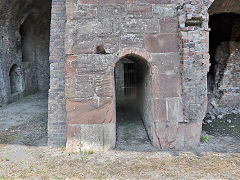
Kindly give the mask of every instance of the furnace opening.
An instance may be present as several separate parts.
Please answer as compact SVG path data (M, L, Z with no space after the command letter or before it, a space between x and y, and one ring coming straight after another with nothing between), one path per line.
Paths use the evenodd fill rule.
M238 104L238 98L240 91L239 61L240 55L239 48L240 50L240 15L232 13L223 13L219 14L215 14L210 16L209 27L211 28L210 35L210 64L211 62L210 70L208 74L208 83L209 99L214 98L221 99L222 103L226 105L234 105Z
M116 104L117 126L117 148L129 149L130 143L132 147L133 143L140 148L144 148L145 146L150 144L151 136L151 129L150 120L151 112L150 105L151 101L150 92L150 87L151 83L150 78L150 70L149 66L145 60L135 55L126 56L118 61L115 68L115 86Z

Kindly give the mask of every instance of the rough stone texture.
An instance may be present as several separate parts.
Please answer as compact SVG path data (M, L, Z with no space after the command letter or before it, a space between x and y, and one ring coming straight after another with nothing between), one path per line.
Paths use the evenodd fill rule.
M0 61L1 65L0 70L1 74L0 79L1 83L0 94L0 106L13 102L24 96L40 91L45 91L49 89L49 61L48 63L49 49L50 15L51 1L49 0L40 1L40 0L35 1L29 0L23 2L18 0L11 0L11 2L6 2L3 0L0 3L0 27ZM17 70L13 74L13 69Z
M64 92L65 84L65 64L66 56L64 51L65 33L66 11L66 7L65 0L53 0L52 3L51 29L50 48L50 56L49 60L51 64L50 65L50 85L48 107L48 144L51 146L66 146L66 113L65 90Z
M223 78L220 84L219 90L223 92L223 95L221 99L226 106L239 106L240 104L240 43L238 42L229 42L230 50L229 54L230 54L226 62L226 66L223 73Z
M78 148L89 147L86 141L80 140L84 136L78 128L83 125L96 130L88 133L89 139L93 138L99 146L103 146L102 141L105 141L101 134L101 127L110 124L116 124L115 113L115 104L114 69L116 62L123 57L130 58L135 62L148 66L149 75L141 74L145 77L141 86L136 89L142 89L138 97L139 111L148 130L148 134L154 145L164 148L168 148L176 139L177 134L172 133L171 127L175 128L177 133L178 122L184 122L183 116L181 94L180 71L180 57L178 53L177 12L177 4L169 1L160 3L156 1L148 2L134 2L122 1L117 2L73 1L66 1L67 8L66 39L65 48L67 56L66 65L66 82L65 89L67 117L68 131L67 142L75 142L66 147L70 151L77 151ZM116 66L115 72L117 97L122 93L118 89L121 85L121 79L117 73L121 67ZM103 44L105 51L110 54L102 55L96 54L96 47ZM112 138L112 145L116 139ZM115 137L115 133L110 136ZM167 126L169 130L165 130ZM72 145L76 143L77 146Z
M240 42L239 44L240 36L239 28L240 26L240 14L231 14L223 13L221 14L214 14L210 16L210 20L209 24L211 28L210 37L210 53L211 57L210 61L212 65L211 66L210 71L208 75L208 82L210 98L218 97L217 100L220 103L225 106L239 106L239 99L240 95L239 86L240 88L239 79L239 64L240 52L239 54Z
M50 17L40 21L39 17L47 17L44 10L49 8L42 6L45 1L35 0L26 0L23 4L22 0L12 0L8 3L4 0L0 0L0 105L5 104L38 90L47 90L49 83L49 61L50 63L50 83L49 98L48 145L61 146L67 145L68 151L78 151L82 148L98 151L105 151L115 146L116 137L116 99L119 85L114 83L114 70L118 61L123 58L130 57L135 61L148 67L148 73L143 73L143 80L140 88L142 93L139 99L141 106L139 110L154 146L165 149L172 148L178 149L187 148L194 148L199 142L202 122L207 108L207 74L209 70L209 32L208 23L209 19L208 10L213 0L180 0L176 1L170 0L120 0L52 0L50 46L50 57L48 63L48 55L49 28L44 28ZM227 72L231 70L240 71L232 65L238 63L239 58L237 49L238 45L231 42L231 55L224 78L231 87L239 87L238 80L239 76L232 76ZM216 0L210 13L232 12L231 3L221 10L221 0ZM107 53L96 54L96 48L102 45ZM31 19L26 18L30 9L37 12ZM238 37L238 23L234 28L233 36ZM7 7L9 3L12 8Z

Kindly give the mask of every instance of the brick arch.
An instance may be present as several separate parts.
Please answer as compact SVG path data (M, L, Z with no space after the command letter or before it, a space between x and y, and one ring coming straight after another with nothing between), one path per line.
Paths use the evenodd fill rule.
M139 58L144 60L145 61L149 64L151 64L152 60L150 53L148 53L145 49L135 48L127 48L120 50L118 53L119 58L118 59L117 61L122 58L126 56L131 55L139 57Z
M209 9L208 11L210 15L222 13L234 13L238 14L240 13L239 0L233 0L229 1L221 0L208 0Z

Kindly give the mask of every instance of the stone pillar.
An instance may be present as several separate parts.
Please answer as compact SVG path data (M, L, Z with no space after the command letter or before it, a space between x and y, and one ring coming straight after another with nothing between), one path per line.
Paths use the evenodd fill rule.
M48 118L48 144L51 146L65 146L66 142L66 119L65 98L64 90L65 86L65 62L66 58L64 48L65 37L65 33L66 13L65 14L66 7L65 0L52 0L52 7L50 45L50 88L49 92L48 113L49 111Z

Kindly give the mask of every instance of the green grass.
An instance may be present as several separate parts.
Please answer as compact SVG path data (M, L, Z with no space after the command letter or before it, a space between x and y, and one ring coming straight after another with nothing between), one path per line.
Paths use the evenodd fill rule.
M206 136L202 136L200 139L200 142L205 143L209 143L209 139L210 139L208 135L204 135Z

